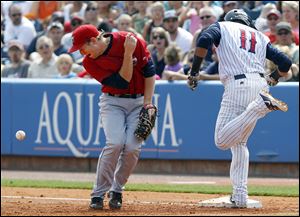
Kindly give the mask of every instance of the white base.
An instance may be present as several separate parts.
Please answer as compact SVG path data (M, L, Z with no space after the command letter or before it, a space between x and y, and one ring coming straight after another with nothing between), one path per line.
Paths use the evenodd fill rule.
M236 208L236 206L232 203L230 201L230 196L226 196L224 197L216 198L199 202L199 205L202 207L215 207ZM254 200L248 199L247 207L245 208L262 208L262 206L261 202Z

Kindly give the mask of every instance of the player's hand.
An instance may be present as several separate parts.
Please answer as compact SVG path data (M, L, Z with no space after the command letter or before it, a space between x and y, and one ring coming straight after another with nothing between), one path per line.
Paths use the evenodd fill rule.
M192 90L194 91L196 88L198 84L198 75L192 76L190 75L189 74L187 83L188 85L191 89Z
M273 86L277 85L279 81L278 82L279 76L277 69L275 70L270 73L265 75L265 78L269 86Z
M128 33L126 37L124 45L125 53L129 55L132 55L136 47L137 41L137 40L133 35L132 33Z
M276 80L273 78L267 75L265 78L269 86L276 86L278 84L278 80Z

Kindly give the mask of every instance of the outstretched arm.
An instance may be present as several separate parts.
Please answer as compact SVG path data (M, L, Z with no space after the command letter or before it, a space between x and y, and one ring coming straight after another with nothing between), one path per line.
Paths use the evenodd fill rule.
M190 73L189 72L188 82L188 86L193 90L197 87L198 79L197 81L197 76L199 73L200 67L202 63L203 60L207 54L207 51L210 46L211 48L214 43L216 47L219 44L221 37L220 27L218 23L216 23L212 25L200 35L199 39L198 39L195 52L193 62Z

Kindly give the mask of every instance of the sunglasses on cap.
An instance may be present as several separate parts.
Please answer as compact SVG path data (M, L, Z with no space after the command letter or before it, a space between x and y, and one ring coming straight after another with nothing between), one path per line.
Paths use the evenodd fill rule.
M71 25L74 26L80 25L83 23L79 20L75 19L71 21Z
M23 15L20 13L15 13L17 14L11 14L12 17L15 17Z
M211 15L207 15L205 16L201 16L200 18L201 20L208 19L212 17Z
M280 31L276 34L279 35L287 35L291 32L285 30L284 31Z
M280 19L276 16L270 16L266 18L271 21L272 20L276 20Z
M155 40L159 38L160 39L162 39L166 38L162 35L154 35L153 38Z
M94 7L90 7L92 8L86 8L86 11L96 11L98 9Z
M178 18L168 18L163 20L166 22L177 22L178 20Z
M39 50L48 49L50 46L47 44L45 44L38 47Z

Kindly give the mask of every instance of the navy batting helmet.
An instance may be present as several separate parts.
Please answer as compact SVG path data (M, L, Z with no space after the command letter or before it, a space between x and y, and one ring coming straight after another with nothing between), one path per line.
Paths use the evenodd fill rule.
M229 21L236 22L243 24L244 24L250 27L255 28L255 27L251 18L244 10L238 9L234 9L230 11L229 11L224 18L225 21Z

